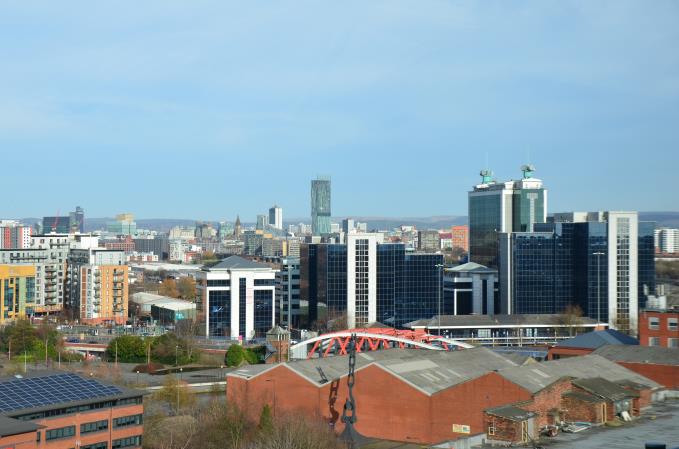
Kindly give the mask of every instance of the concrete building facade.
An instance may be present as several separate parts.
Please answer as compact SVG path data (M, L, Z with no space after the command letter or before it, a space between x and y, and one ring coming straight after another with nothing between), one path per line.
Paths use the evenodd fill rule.
M201 299L199 314L206 336L236 339L248 339L265 336L266 332L274 326L276 318L275 291L275 271L268 265L251 261L238 256L230 256L213 266L207 267L196 273L197 286Z

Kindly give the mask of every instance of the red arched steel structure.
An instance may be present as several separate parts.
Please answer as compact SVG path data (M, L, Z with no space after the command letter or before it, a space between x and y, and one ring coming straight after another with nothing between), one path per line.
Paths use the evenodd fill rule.
M352 333L357 336L357 352L373 351L378 349L401 348L410 347L433 350L445 350L464 349L473 347L472 345L440 336L428 334L421 330L401 330L390 328L358 328L325 334L303 341L292 346L291 351L313 344L312 348L307 353L307 358L312 358L317 354L322 358L332 353L338 355L346 355Z

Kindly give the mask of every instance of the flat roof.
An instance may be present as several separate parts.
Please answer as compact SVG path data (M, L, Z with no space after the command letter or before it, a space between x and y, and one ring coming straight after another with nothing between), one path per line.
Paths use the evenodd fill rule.
M0 379L0 414L7 416L15 416L21 414L27 414L64 407L89 404L97 402L142 396L143 392L113 385L93 378L87 378L74 373L58 372L42 372L19 376L7 377Z
M566 326L562 321L564 316L560 314L520 314L506 315L499 314L495 315L441 315L440 319L441 327L485 327L534 326ZM428 319L417 320L404 325L407 327L413 328L417 327L438 328L439 322L438 315ZM595 326L598 322L593 318L581 317L577 326Z
M0 437L4 437L26 433L33 432L42 427L32 422L15 419L3 416L0 416Z

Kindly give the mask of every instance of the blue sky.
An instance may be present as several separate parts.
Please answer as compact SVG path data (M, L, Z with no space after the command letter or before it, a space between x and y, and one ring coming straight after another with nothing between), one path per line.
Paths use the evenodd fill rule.
M88 216L109 216L126 210L144 218L233 219L237 213L249 220L275 202L282 206L287 217L309 215L309 181L318 174L332 175L334 215L410 216L466 214L466 193L487 161L499 179L517 178L520 165L530 159L550 190L550 211L584 209L679 210L679 1L442 1L232 2L222 1L72 2L4 1L0 5L0 160L4 191L18 193L0 206L0 217L42 216L83 206Z

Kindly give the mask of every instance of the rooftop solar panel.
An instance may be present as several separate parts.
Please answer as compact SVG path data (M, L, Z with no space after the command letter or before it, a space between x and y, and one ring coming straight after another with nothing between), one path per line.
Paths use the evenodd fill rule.
M115 395L123 393L118 387L103 384L93 379L87 379L71 373L64 373L40 377L11 379L0 383L0 412L45 406L53 404L65 403Z

